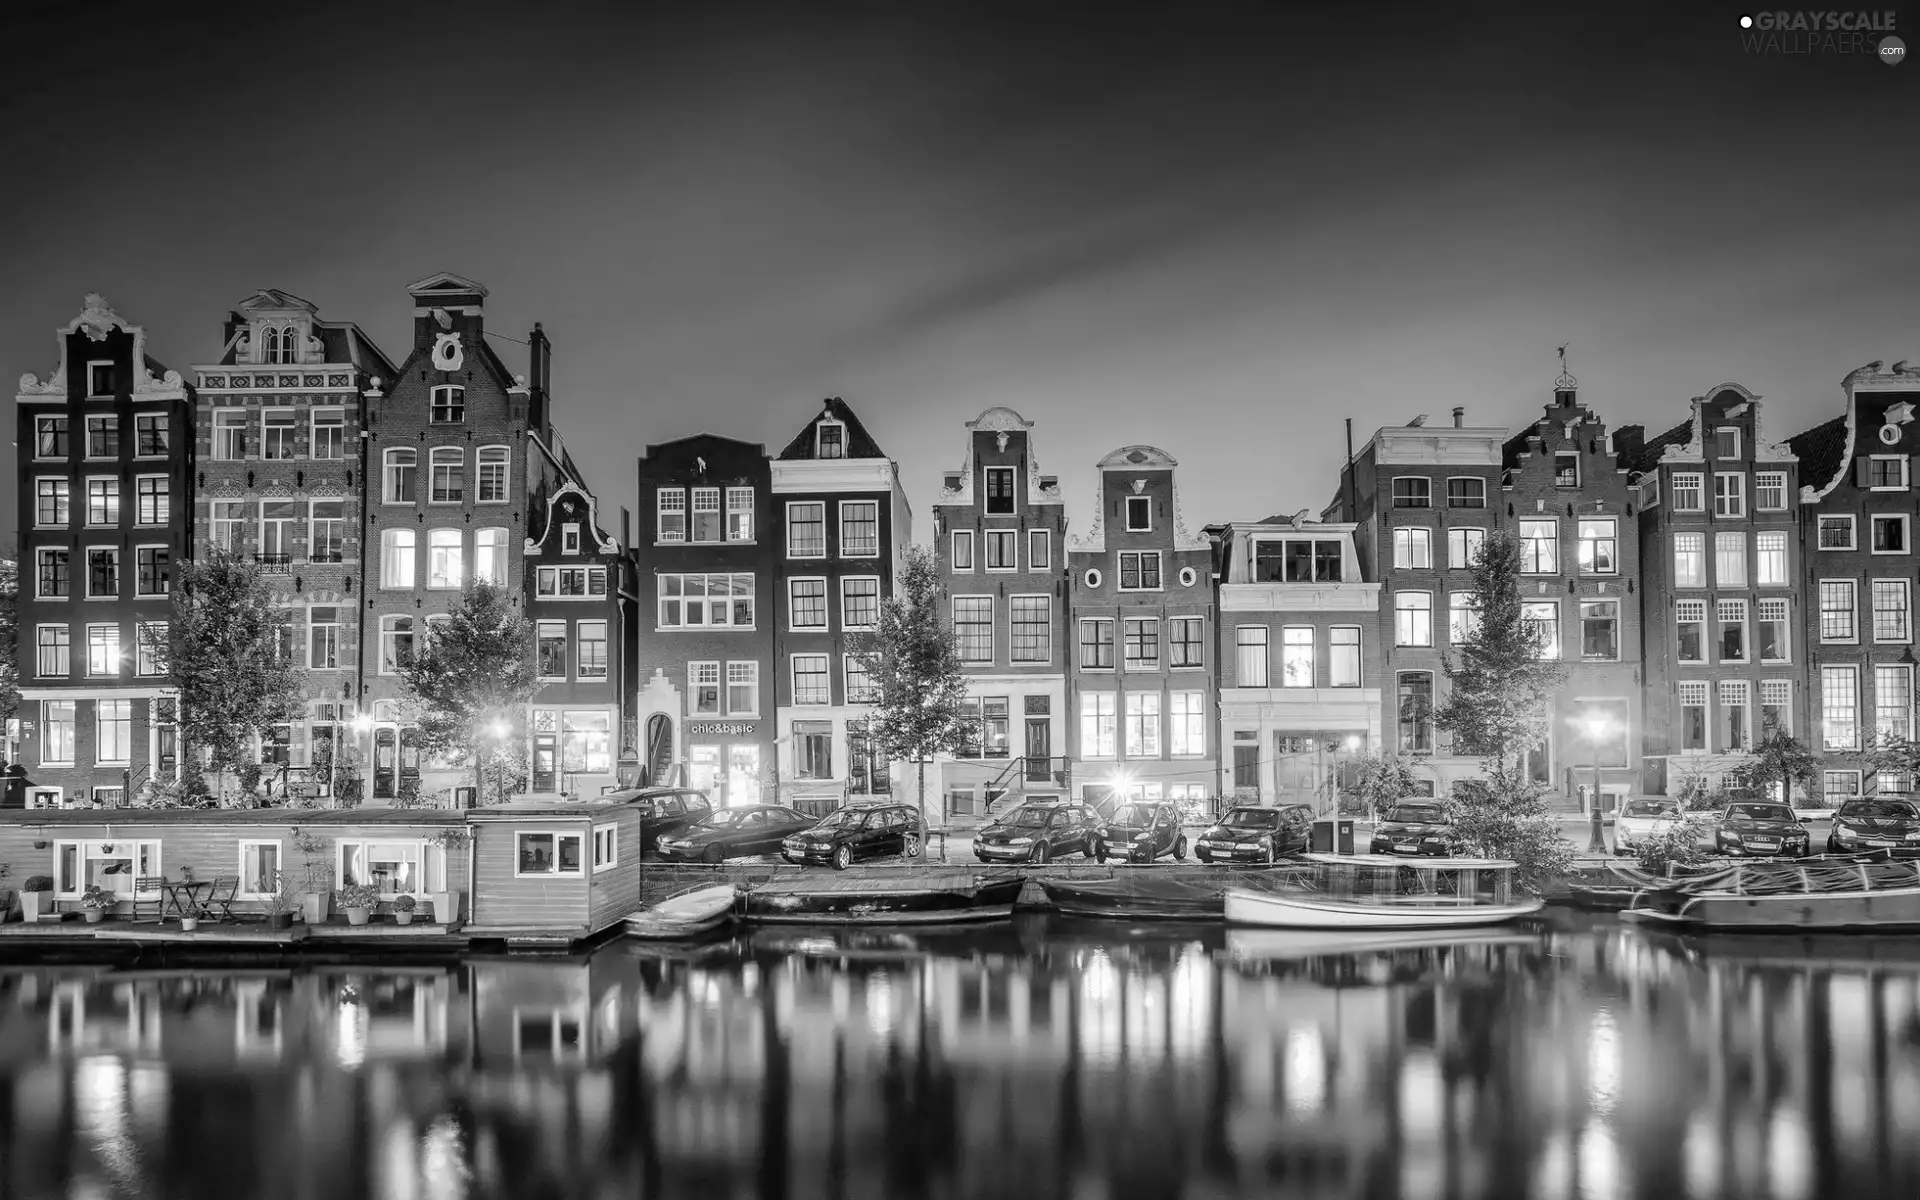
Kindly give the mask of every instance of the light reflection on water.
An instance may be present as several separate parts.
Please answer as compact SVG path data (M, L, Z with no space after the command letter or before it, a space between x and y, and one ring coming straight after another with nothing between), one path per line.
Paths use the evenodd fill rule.
M0 1196L461 1200L491 1196L752 1197L1321 1197L1788 1200L1920 1193L1920 950L1897 941L1769 939L1695 941L1560 917L1558 928L1344 953L1267 933L1039 920L947 933L763 931L693 949L614 945L587 957L384 967L297 965L159 971L49 965L0 968Z

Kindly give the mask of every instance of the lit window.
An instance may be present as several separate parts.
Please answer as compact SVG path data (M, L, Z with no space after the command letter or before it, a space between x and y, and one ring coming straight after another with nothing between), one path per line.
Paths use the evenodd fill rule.
M477 452L477 485L476 500L481 503L503 503L509 500L510 450L506 446L481 447Z
M387 529L382 532L382 587L393 589L412 588L415 584L416 558L416 533L409 529Z
M429 554L427 587L437 589L457 589L464 585L463 536L458 529L434 529L429 531L428 548Z

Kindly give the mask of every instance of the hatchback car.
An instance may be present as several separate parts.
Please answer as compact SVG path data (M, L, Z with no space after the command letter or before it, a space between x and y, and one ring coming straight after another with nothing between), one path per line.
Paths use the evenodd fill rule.
M1283 855L1306 851L1310 845L1312 809L1304 805L1293 805L1277 808L1241 804L1229 810L1197 839L1195 852L1200 861L1256 861L1270 863Z
M1800 857L1809 854L1810 834L1789 805L1778 802L1747 801L1728 804L1722 814L1714 834L1716 851L1722 854L1741 856L1780 856Z
M1094 855L1103 825L1096 813L1083 804L1042 805L1026 805L1009 812L993 825L981 831L974 839L974 854L983 862L1022 862L1043 863L1066 854Z
M695 861L718 863L730 858L776 853L788 836L815 823L814 819L789 808L772 805L746 805L717 809L704 819L656 839L656 848L662 857L672 861Z
M1176 807L1169 803L1134 801L1120 804L1106 821L1095 845L1094 856L1099 862L1113 856L1137 862L1150 862L1169 853L1176 859L1184 859L1187 852L1187 841L1181 829Z
M1371 837L1370 852L1376 854L1404 854L1445 856L1449 853L1448 840L1451 824L1443 805L1436 800L1395 804L1388 812L1385 819L1377 825Z
M858 860L892 855L919 856L924 842L924 828L916 808L904 804L862 803L840 808L809 828L786 836L779 847L782 858L794 864L824 863L842 871Z
M661 836L676 834L686 827L704 821L714 811L709 798L702 790L683 788L655 787L623 790L605 794L601 801L630 803L637 809L640 817L640 843L643 850L652 849Z
M1615 853L1622 855L1634 853L1637 847L1652 841L1679 825L1683 819L1676 802L1664 799L1636 799L1628 801L1615 821Z
M1840 854L1887 848L1920 848L1920 811L1912 801L1882 797L1846 800L1836 810L1826 849L1829 854Z

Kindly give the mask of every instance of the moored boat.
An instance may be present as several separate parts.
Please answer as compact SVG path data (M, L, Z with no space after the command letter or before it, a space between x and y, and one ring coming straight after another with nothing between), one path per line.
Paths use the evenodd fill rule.
M730 884L705 887L673 896L647 909L630 914L625 920L625 930L631 936L649 939L673 939L694 937L720 927L730 919L737 896L737 889Z
M1673 888L1645 894L1620 915L1623 919L1652 925L1733 932L1786 930L1875 932L1920 928L1920 864L1906 861L1868 862L1829 861L1806 863L1753 863L1704 880L1686 881Z
M1131 872L1111 879L1042 879L1038 881L1057 911L1067 916L1155 920L1219 919L1223 914L1226 885L1157 875L1146 872Z
M1544 904L1540 899L1514 899L1511 889L1515 864L1495 859L1394 859L1381 856L1308 855L1306 860L1314 864L1313 894L1291 894L1231 888L1225 894L1225 917L1230 924L1312 930L1398 930L1463 928L1498 924L1536 913Z
M809 877L776 880L748 890L741 898L740 915L749 922L799 924L933 924L991 920L1009 917L1025 883L1024 875L994 878L972 875L919 877L913 875L890 877Z

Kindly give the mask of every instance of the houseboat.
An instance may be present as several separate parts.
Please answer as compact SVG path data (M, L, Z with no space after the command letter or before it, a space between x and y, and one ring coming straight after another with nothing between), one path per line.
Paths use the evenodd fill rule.
M1422 930L1462 928L1497 924L1533 914L1543 906L1543 900L1513 897L1513 878L1517 864L1501 860L1452 858L1402 860L1382 855L1343 856L1310 853L1300 860L1314 864L1307 895L1236 888L1226 890L1224 910L1229 924L1304 930Z
M150 920L163 932L189 908L196 916L250 919L288 911L307 926L300 939L355 937L343 900L371 899L372 923L384 933L394 914L410 907L421 935L527 944L570 945L619 925L639 905L641 853L638 810L622 802L527 802L472 809L396 808L297 809L84 808L0 810L0 856L18 887L39 876L51 883L30 902L38 924L61 922L58 931L0 926L4 932L87 936L107 930L80 922L90 909L118 927Z

